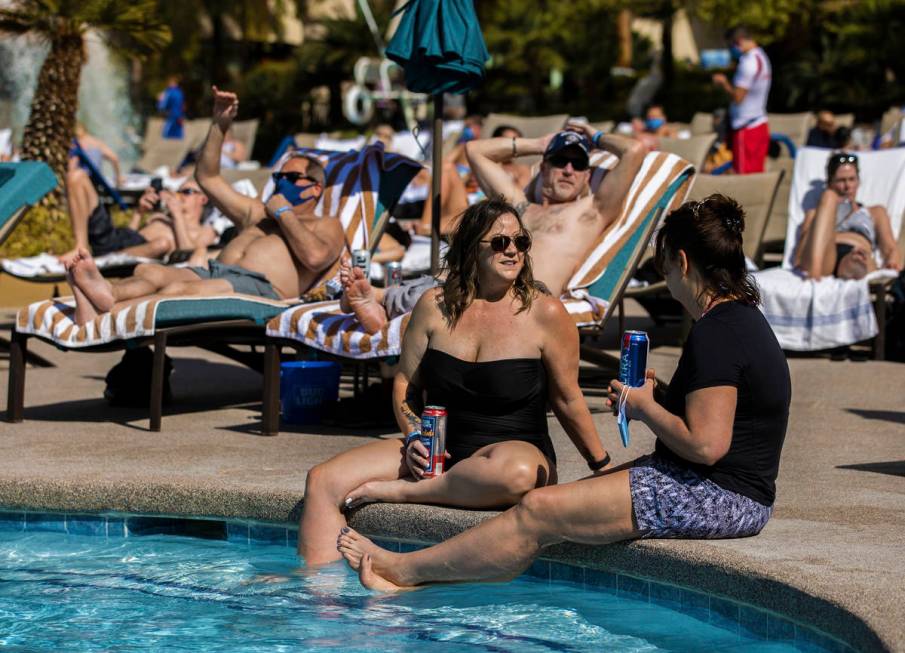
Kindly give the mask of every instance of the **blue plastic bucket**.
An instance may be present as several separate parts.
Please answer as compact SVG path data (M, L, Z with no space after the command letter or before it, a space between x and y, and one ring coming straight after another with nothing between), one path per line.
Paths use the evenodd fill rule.
M293 361L281 363L280 380L280 395L282 420L291 424L317 424L321 421L324 404L338 400L339 383L341 368L340 363L329 361Z

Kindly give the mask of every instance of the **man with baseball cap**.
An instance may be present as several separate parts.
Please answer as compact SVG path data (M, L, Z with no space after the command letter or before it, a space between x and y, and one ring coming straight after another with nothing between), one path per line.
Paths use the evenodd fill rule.
M598 132L583 123L569 123L565 130L539 138L502 137L469 141L466 145L466 155L481 187L488 196L500 196L517 208L532 238L531 254L534 278L544 283L554 295L560 296L576 270L587 257L601 235L620 215L623 202L646 154L645 146L633 138ZM384 325L387 319L412 310L423 292L437 284L433 277L421 277L383 291L372 287L358 270L345 266L343 309L354 313L368 332L374 333ZM544 155L540 170L540 198L532 202L504 167L518 156ZM595 193L590 188L590 154L595 149L602 149L617 156L620 162L607 173Z

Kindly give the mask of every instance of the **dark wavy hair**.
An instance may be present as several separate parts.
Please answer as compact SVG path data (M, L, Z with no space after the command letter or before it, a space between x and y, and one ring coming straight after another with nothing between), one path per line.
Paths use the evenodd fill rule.
M699 202L687 202L667 216L656 237L655 263L660 272L665 275L667 262L674 262L680 249L692 261L702 278L706 290L713 294L714 298L734 299L756 307L760 302L760 294L747 269L742 245L745 220L743 208L734 200L720 194L713 194Z
M522 231L526 231L517 210L502 198L491 198L478 202L464 211L450 240L450 245L445 257L446 280L442 288L442 297L450 323L454 325L479 293L478 264L480 244L499 217L506 213L512 214L518 221ZM513 292L522 304L519 312L529 309L537 293L544 290L534 281L529 253L525 251L522 268L513 285Z

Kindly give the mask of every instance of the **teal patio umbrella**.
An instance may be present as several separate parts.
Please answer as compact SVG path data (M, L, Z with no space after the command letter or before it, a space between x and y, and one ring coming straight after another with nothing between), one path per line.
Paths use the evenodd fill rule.
M411 0L399 10L404 12L398 27L386 50L386 56L401 65L405 72L406 87L413 92L433 95L432 178L432 229L431 270L436 273L439 267L440 196L440 176L442 172L442 122L444 93L464 93L478 85L484 79L484 66L489 57L475 12L472 0Z

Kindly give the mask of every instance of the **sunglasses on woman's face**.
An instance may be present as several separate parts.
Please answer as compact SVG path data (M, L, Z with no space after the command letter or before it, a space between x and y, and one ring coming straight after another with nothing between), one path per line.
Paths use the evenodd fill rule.
M531 238L526 234L519 234L513 238L507 235L499 234L487 240L481 240L481 242L490 244L492 251L500 253L505 252L509 247L510 243L514 244L518 252L525 253L531 248Z
M280 180L284 179L293 184L297 184L301 180L308 181L314 183L318 183L317 181L305 173L293 171L285 172L272 172L272 177L275 183L279 183Z
M190 196L196 194L200 194L201 192L200 190L192 188L183 188L176 191L179 195Z

